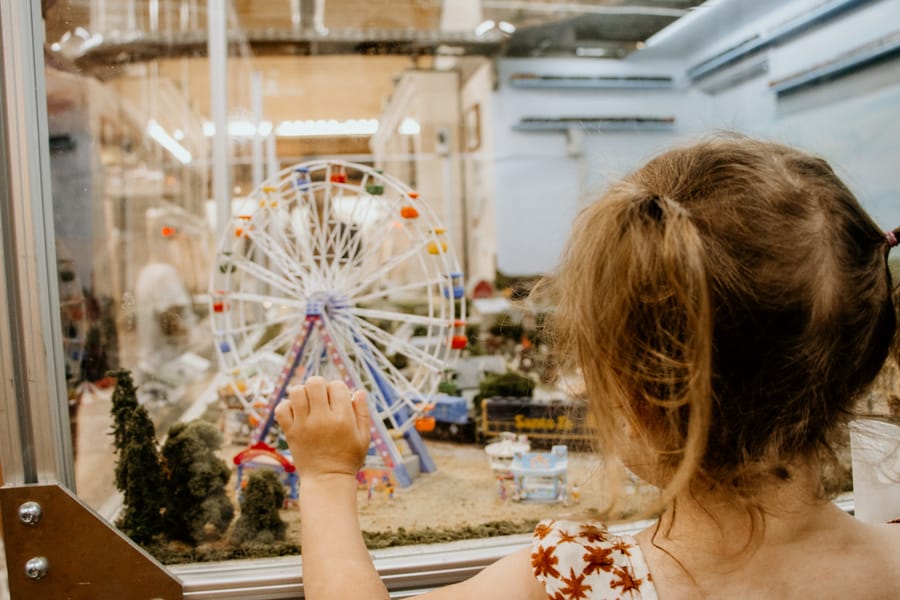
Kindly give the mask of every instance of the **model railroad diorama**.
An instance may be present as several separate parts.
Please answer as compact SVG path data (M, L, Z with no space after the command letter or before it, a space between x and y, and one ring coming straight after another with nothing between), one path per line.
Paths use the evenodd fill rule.
M425 199L402 182L370 166L324 159L292 166L256 189L236 214L218 246L209 295L209 315L218 366L211 412L216 420L175 424L157 454L154 443L135 443L139 436L154 438L149 423L127 372L118 372L113 405L118 456L116 481L125 498L119 526L167 562L298 551L290 541L292 508L303 488L274 417L274 409L292 386L315 374L368 390L372 440L365 466L357 475L364 512L383 514L418 495L435 495L428 479L445 464L461 464L432 455L450 456L492 482L488 514L472 516L473 523L451 526L467 537L526 531L535 520L502 521L510 502L569 504L578 497L578 484L568 476L568 450L585 449L591 438L583 423L584 405L557 381L541 335L542 314L526 310L520 303L529 282L466 282L444 229ZM440 522L426 519L414 525L447 539ZM428 535L406 539L401 534L387 544L428 541ZM143 482L129 466L140 455ZM374 531L370 546L382 545L383 531ZM378 522L373 527L390 529L393 524ZM471 526L490 523L487 531Z

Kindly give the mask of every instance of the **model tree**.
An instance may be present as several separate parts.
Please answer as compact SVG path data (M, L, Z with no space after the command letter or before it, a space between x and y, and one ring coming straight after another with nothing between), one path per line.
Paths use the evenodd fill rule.
M124 435L127 415L138 406L135 387L133 381L131 372L125 369L110 371L107 375L115 379L115 386L112 398L111 412L113 419L113 426L114 444L118 447Z
M222 444L220 432L212 425L203 421L196 420L188 423L178 423L171 428L162 449L166 496L165 520L167 533L171 538L195 544L209 535L220 536L232 521L234 510L225 489L231 473L226 463L215 454Z
M283 505L285 497L284 487L275 472L270 470L259 470L253 472L248 479L241 503L241 513L231 537L231 543L239 545L246 542L269 543L285 540L286 523L280 517L279 510Z
M127 535L140 544L148 544L161 532L163 524L161 510L163 506L162 487L162 474L156 442L155 429L145 408L138 404L130 371L120 370L113 373L117 383L113 394L112 411L114 422L114 447L118 457L115 468L116 487L123 495L123 511L116 525Z
M115 378L116 382L112 397L111 410L113 431L112 429L114 451L120 456L115 468L115 476L116 486L120 491L124 489L127 479L127 471L128 465L122 459L122 453L126 445L127 437L127 426L133 412L139 405L137 400L136 391L130 371L123 369L109 372L110 377Z
M153 424L145 408L139 405L132 414L126 429L126 444L120 455L120 462L128 465L123 492L123 511L117 525L123 532L137 542L143 544L149 544L163 529L163 520L161 512L163 505L163 482L162 473Z

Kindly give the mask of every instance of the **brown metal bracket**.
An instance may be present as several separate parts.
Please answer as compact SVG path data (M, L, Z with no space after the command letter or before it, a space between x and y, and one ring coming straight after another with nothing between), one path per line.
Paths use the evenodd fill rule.
M63 486L55 485L0 486L0 515L2 519L9 588L12 598L91 600L98 598L148 600L182 600L183 584L163 566L132 541L106 522Z

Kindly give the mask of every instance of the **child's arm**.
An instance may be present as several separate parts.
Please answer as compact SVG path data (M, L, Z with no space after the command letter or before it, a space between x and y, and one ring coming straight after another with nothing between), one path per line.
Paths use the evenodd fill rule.
M531 549L526 547L495 562L468 580L416 597L425 600L516 599L514 600L548 600L548 595L543 586L534 576L530 557Z
M302 548L304 595L312 600L338 598L350 600L358 599L389 598L388 594L373 566L360 531L356 503L356 473L362 465L369 446L369 414L364 391L351 400L350 390L341 382L326 383L321 377L311 377L305 385L291 388L288 400L280 403L276 409L275 416L287 439L300 479L301 544Z
M362 465L369 446L370 434L369 414L364 391L351 400L349 389L341 382L326 383L321 377L311 377L304 386L292 388L288 400L279 404L275 414L289 444L301 481L300 503L304 593L311 600L330 599L355 600L388 599L388 594L371 561L360 531L356 507L357 471ZM471 579L424 595L432 600L449 600L453 598L487 598L546 599L546 594L531 572L529 549L525 548L493 564Z

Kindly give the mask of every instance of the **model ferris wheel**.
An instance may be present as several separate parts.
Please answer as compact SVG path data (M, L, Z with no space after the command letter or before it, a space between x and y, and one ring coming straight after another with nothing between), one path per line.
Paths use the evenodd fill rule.
M369 457L391 470L400 486L410 485L410 475L405 464L411 453L417 455L423 472L435 469L416 428L432 392L458 351L465 346L465 304L460 267L433 212L408 185L369 166L334 160L306 162L285 170L252 193L246 205L239 210L219 246L211 289L213 326L221 366L231 392L254 423L253 442L264 443L274 437L274 409L289 387L314 374L345 381L351 389L367 389L372 420L372 445Z

